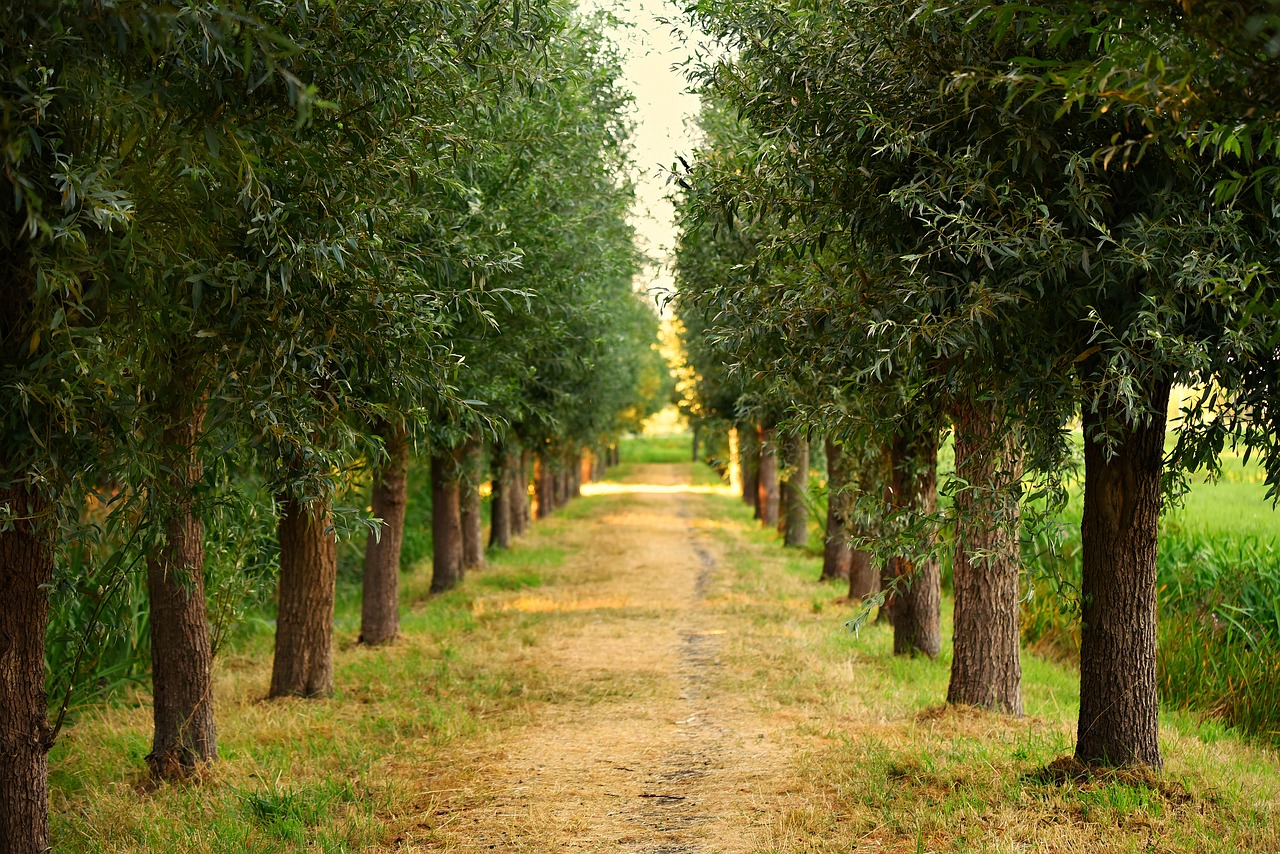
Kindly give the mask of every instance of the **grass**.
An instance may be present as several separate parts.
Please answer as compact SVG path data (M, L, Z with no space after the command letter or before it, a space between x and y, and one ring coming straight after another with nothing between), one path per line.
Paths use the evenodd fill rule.
M1234 537L1254 536L1266 540L1280 537L1280 513L1267 498L1262 469L1255 460L1246 465L1240 455L1224 453L1221 478L1211 482L1193 478L1192 489L1185 497L1181 507L1172 509L1165 518L1165 527L1217 536L1228 534Z
M503 651L510 638L538 619L536 615L498 614L476 617L475 601L490 591L522 590L553 582L565 552L555 541L568 522L554 518L541 523L526 547L490 554L490 566L460 590L429 598L429 561L417 565L402 578L402 638L388 648L371 649L357 645L358 601L342 598L336 620L336 695L328 701L264 701L270 673L270 631L254 632L216 662L220 757L200 785L149 786L142 758L150 748L150 702L141 689L110 704L84 708L50 753L52 829L58 851L362 851L389 837L395 816L412 802L420 768L429 767L441 745L479 734L493 714L516 713L530 698L553 688L510 666Z
M670 436L629 436L622 439L619 444L620 463L689 463L692 454L691 439L689 435L678 434Z
M944 606L944 652L938 661L892 657L890 629L872 624L855 636L842 629L851 612L837 587L816 584L821 561L813 555L779 548L777 536L751 520L751 510L731 496L695 494L688 497L718 547L720 578L708 604L737 628L727 635L714 690L739 693L786 732L798 787L762 814L756 850L773 852L924 851L1207 851L1280 850L1280 767L1274 753L1243 741L1218 720L1172 707L1162 714L1161 740L1168 767L1161 779L1122 774L1085 777L1061 758L1073 749L1078 677L1070 669L1029 653L1023 656L1026 719L939 707L949 675L950 600ZM487 607L499 598L549 595L566 583L565 566L593 547L580 522L627 509L628 495L581 498L537 526L511 549L490 554L490 566L447 595L428 597L429 559L420 560L402 575L403 638L391 647L370 650L355 643L358 601L346 594L339 601L334 699L264 701L270 668L270 624L251 625L216 665L221 759L198 785L149 786L142 759L149 748L150 700L140 688L119 694L113 703L84 708L51 752L53 830L57 851L393 851L408 825L439 821L427 781L463 743L486 743L549 704L576 709L642 697L654 689L648 682L528 668L521 652L546 642L557 625L545 612ZM693 477L710 484L715 473L694 466ZM624 447L624 464L614 476L637 464ZM661 455L636 443L635 457Z
M1014 720L975 710L940 707L949 675L950 605L944 604L944 654L936 661L892 657L890 628L872 624L853 637L839 629L850 612L834 588L816 587L819 559L778 549L776 536L752 523L749 509L731 499L713 498L719 517L732 519L737 526L721 530L722 544L736 580L724 607L752 615L756 637L740 636L734 645L730 678L741 691L756 686L758 701L772 717L796 720L805 785L792 808L775 817L760 851L842 852L852 850L933 851L1227 851L1280 849L1276 755L1247 743L1215 723L1177 711L1162 714L1161 738L1168 769L1160 778L1124 772L1086 776L1066 758L1073 749L1079 677L1068 668L1032 654L1023 654L1026 718Z

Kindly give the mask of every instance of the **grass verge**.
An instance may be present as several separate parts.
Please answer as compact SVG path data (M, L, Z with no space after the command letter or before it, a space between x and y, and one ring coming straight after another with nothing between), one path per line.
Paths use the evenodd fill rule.
M423 773L443 745L468 737L481 737L497 715L518 719L524 706L552 693L553 687L514 665L506 650L526 636L539 616L486 610L479 604L487 597L553 584L565 553L562 542L568 519L543 520L515 549L490 553L490 567L472 575L461 590L429 597L429 558L402 576L402 637L388 647L370 648L357 644L359 600L340 596L336 618L336 696L326 700L265 700L270 675L271 637L269 625L246 636L215 663L220 761L208 768L199 784L150 786L142 759L150 747L150 697L141 689L107 704L84 707L50 754L52 832L56 851L277 852L307 850L339 852L377 850L393 842L398 816L411 809Z
M942 707L949 677L950 603L944 604L944 654L936 661L892 657L890 627L872 624L853 637L841 628L853 608L841 599L839 588L816 585L821 560L779 548L776 535L751 522L749 509L734 499L710 496L715 517L733 522L719 527L728 587L718 603L725 612L749 617L752 629L732 635L725 690L749 691L772 718L790 721L804 785L789 807L772 816L757 850L773 852L924 851L1207 851L1280 850L1280 767L1273 752L1241 740L1215 723L1176 710L1162 715L1161 742L1168 767L1161 777L1123 772L1085 775L1068 759L1075 742L1078 676L1069 669L1028 653L1023 656L1026 717L1016 720L971 709Z

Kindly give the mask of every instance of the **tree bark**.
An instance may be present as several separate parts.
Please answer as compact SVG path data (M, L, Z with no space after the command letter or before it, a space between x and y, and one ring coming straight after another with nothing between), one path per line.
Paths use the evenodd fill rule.
M200 765L217 757L215 716L212 689L212 649L205 598L203 521L195 505L193 490L204 475L198 445L203 429L205 410L190 387L174 390L170 420L162 435L168 477L154 497L164 515L165 542L146 558L150 616L154 730L153 747L146 761L155 779L178 780L189 778Z
M842 445L828 437L825 443L828 477L828 509L823 568L821 579L848 579L850 599L863 599L880 590L880 575L873 564L871 553L853 549L848 541L854 536L870 535L869 527L858 520L854 487L864 490L872 486L873 478L855 465ZM888 608L882 612L887 620Z
M729 428L728 435L729 462L728 471L729 486L731 490L741 492L743 486L741 448L738 427Z
M15 516L12 528L0 531L0 854L24 854L49 850L47 755L53 741L46 717L44 646L48 617L48 587L52 577L52 550L45 530L47 505L36 493L18 482L0 489L0 508L6 508Z
M333 689L332 637L336 575L336 546L327 497L306 502L290 496L282 498L279 525L280 564L279 599L275 651L269 697L276 698L285 696L326 697Z
M462 534L462 557L464 569L480 567L485 563L480 486L484 478L483 465L483 446L480 438L477 434L466 441L460 452L461 459L460 488L460 518Z
M561 463L558 467L553 470L553 487L555 494L555 508L564 507L569 502L569 485L566 471Z
M460 458L455 450L437 450L431 457L433 556L433 572L430 593L439 593L455 588L462 580L464 575L461 512L460 507Z
M1169 382L1158 382L1146 391L1152 415L1144 424L1125 424L1123 412L1109 411L1105 405L1084 413L1085 483L1082 529L1083 574L1082 589L1081 697L1076 758L1091 765L1145 765L1162 768L1158 731L1156 603L1156 557L1166 410L1170 391ZM1113 429L1112 455L1101 431L1108 420L1122 425Z
M373 515L381 520L377 535L372 532L367 537L364 563L360 642L370 645L380 645L392 641L398 633L398 585L407 498L408 445L406 431L399 426L383 425L379 430L388 459L375 473L371 502Z
M549 516L556 508L555 476L551 470L547 458L542 454L538 454L535 458L535 468L534 475L537 504L537 518L541 519Z
M517 523L516 534L523 534L530 526L532 519L532 510L529 493L530 477L530 470L532 463L532 452L526 448L522 448L519 455L519 465L516 472L516 480L512 494L517 511L513 516L513 520Z
M808 547L808 500L809 452L808 439L804 434L789 436L785 444L786 465L788 472L785 487L784 545L799 548Z
M1002 406L990 401L971 399L960 401L953 409L956 475L961 484L954 503L954 648L947 702L975 706L1018 716L1022 715L1019 607L1021 450L1014 431L1008 429Z
M872 471L874 464L864 460L865 469L860 474L867 479L866 483L871 484L873 489L883 489L884 500L883 505L890 513L895 503L895 494L892 473L894 465L893 444L890 442L882 446L879 463L880 473L883 477L882 486L876 483L876 479ZM894 610L896 599L894 581L897 565L891 560L883 560L879 568L879 588L884 594L883 604L878 613L876 623L887 622L892 625L894 618Z
M825 531L823 563L820 580L849 579L852 560L852 549L849 542L852 533L849 526L850 479L843 447L829 436L825 440L827 468L827 514ZM850 596L863 597L865 593L854 593L851 585Z
M760 462L758 429L749 424L739 431L739 439L741 470L742 501L752 507L754 512L753 518L760 519L759 484L759 466Z
M849 566L849 598L864 599L880 590L880 575L873 563L871 553L863 550L851 550Z
M700 427L699 423L695 422L692 427L692 448L691 461L695 463L699 462L699 437Z
M505 449L497 449L493 455L490 534L489 548L508 549L511 544L513 526L513 518L517 510L513 493L515 477L512 455Z
M897 555L888 562L896 585L891 619L894 630L894 653L900 655L923 654L934 659L940 651L940 567L935 557L919 561L904 555ZM923 426L918 430L896 436L893 446L892 488L896 509L922 514L935 513L937 505L936 470L938 435L933 426Z
M767 528L777 528L780 510L780 492L778 480L778 465L775 429L771 427L761 427L759 434L760 456L758 485L760 518L762 525Z

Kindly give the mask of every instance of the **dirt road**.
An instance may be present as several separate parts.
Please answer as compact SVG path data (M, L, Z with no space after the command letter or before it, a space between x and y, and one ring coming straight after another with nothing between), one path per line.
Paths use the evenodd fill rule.
M497 742L476 743L455 752L449 761L474 772L454 791L425 793L435 820L421 851L514 851L737 852L753 850L754 829L791 787L790 758L780 744L774 725L721 679L723 643L728 634L747 628L714 604L724 592L719 549L702 506L705 498L685 483L687 466L636 466L626 483L601 485L586 492L611 494L574 525L587 546L566 558L563 577L547 587L496 598L483 606L546 614L521 654L530 671L549 671L560 689L553 703L539 704L524 724L503 729Z

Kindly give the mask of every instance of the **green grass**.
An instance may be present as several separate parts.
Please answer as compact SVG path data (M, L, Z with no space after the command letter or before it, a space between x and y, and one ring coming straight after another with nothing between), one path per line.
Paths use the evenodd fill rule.
M1168 768L1162 777L1122 772L1084 775L1068 758L1074 747L1079 676L1069 668L1030 653L1023 654L1025 718L1017 720L974 710L941 707L949 676L950 602L943 600L943 654L935 661L891 655L892 629L872 623L854 637L841 629L851 612L834 587L815 586L820 559L780 548L776 535L751 520L749 508L732 499L713 497L719 515L737 526L718 533L732 587L722 608L752 617L754 641L743 631L732 642L733 678L746 690L762 685L759 704L773 718L797 721L796 728L814 739L800 761L806 782L792 807L775 816L759 850L775 852L921 851L1198 851L1277 850L1275 756L1246 744L1218 723L1173 709L1161 714L1161 741Z
M1280 513L1266 496L1262 467L1253 462L1246 465L1238 455L1224 455L1222 475L1217 481L1207 482L1202 479L1193 479L1192 486L1181 507L1172 509L1166 515L1165 528L1220 536L1227 534L1237 537L1255 536L1261 539L1280 538Z
M620 463L685 463L690 461L692 450L692 434L678 434L671 436L646 436L624 437L619 444Z
M371 649L355 643L359 619L359 597L340 595L335 621L335 696L328 700L264 700L270 672L273 625L252 623L216 664L220 762L208 770L202 784L149 786L143 758L150 748L150 701L143 689L117 695L112 703L84 706L50 754L52 832L56 850L72 852L175 851L228 852L361 851L388 837L395 816L411 802L422 773L442 746L480 733L490 715L524 705L531 693L549 693L553 688L511 666L503 654L510 638L537 624L538 615L476 613L476 598L553 583L566 552L553 538L567 523L554 518L542 523L527 547L491 552L489 566L447 595L429 596L429 555L402 574L402 638L389 647Z

